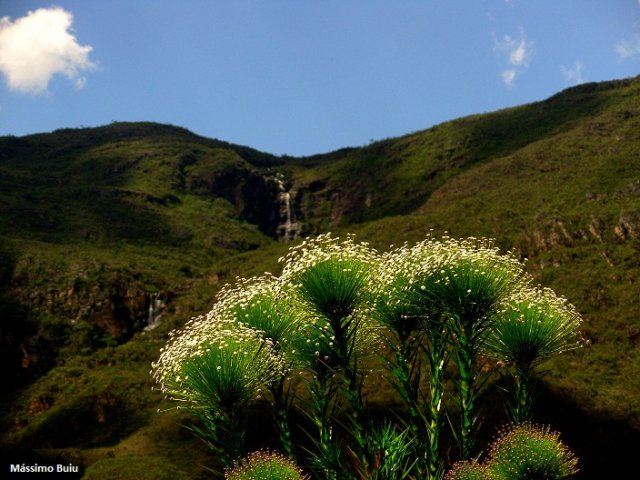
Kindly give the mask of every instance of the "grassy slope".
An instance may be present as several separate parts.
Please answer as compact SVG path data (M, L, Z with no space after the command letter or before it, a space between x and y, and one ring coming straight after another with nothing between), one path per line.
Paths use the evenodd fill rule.
M321 183L304 201L307 228L350 231L380 247L422 239L430 227L456 235L495 236L504 248L516 247L528 260L529 270L544 284L567 296L586 317L586 332L594 343L589 349L554 360L555 371L548 376L547 415L584 443L583 430L564 423L558 404L584 412L604 441L581 447L585 453L606 445L606 422L620 422L636 441L640 430L640 379L634 366L640 362L634 327L638 326L639 239L628 233L624 240L613 232L622 217L640 213L640 158L637 153L640 142L640 81L579 86L543 102L480 116L469 117L396 139L385 140L370 146L287 162L295 186ZM43 173L21 167L28 154L9 165L0 161L1 174L13 177L0 191L1 231L17 251L16 272L32 269L24 258L38 257L44 273L72 256L81 269L98 262L102 269L142 271L145 282L172 284L179 292L162 330L138 335L128 344L71 359L10 399L11 443L47 447L46 454L61 454L90 463L111 456L158 456L191 475L203 474L199 464L208 462L206 452L175 426L183 418L175 413L155 415L165 403L151 391L147 371L168 328L206 309L217 286L207 279L211 271L230 277L278 270L276 259L287 249L231 216L230 205L175 189L177 164L185 150L197 150L199 161L190 168L210 170L240 161L262 166L274 160L250 150L239 151L165 126L150 139L148 129L132 137L130 125L118 127L121 141L96 142L92 149L74 147L79 132L69 132L54 158L63 166L52 170L49 143L37 144ZM56 423L71 418L70 425L82 425L85 434L55 437ZM194 272L192 279L178 273L186 261ZM41 138L11 139L22 152L21 142L39 142ZM60 279L43 279L36 271L32 277L55 285ZM605 461L622 458L610 451ZM72 186L61 194L60 181ZM104 201L96 199L96 192L104 192ZM229 246L223 239L240 239ZM61 210L47 208L55 202Z
M11 251L12 291L29 308L33 307L33 292L39 300L50 292L77 290L78 285L107 287L117 285L144 292L180 292L191 283L191 278L209 275L213 261L274 243L253 225L237 219L230 202L220 197L190 189L188 183L205 174L212 175L232 169L249 170L278 161L272 157L252 150L198 137L182 129L152 124L114 124L104 128L64 131L21 138L0 138L0 235L6 250Z
M489 160L506 156L542 139L546 139L570 130L588 120L600 111L612 109L616 103L632 104L621 91L626 82L610 82L601 84L588 84L568 90L545 101L501 111L487 115L476 115L445 123L429 129L399 138L380 141L363 148L347 149L307 158L293 166L294 185L316 184L320 192L304 206L311 220L321 230L339 223L359 223L389 216L410 213L420 206L439 188L452 178Z
M129 124L117 124L109 127L84 131L26 137L21 139L3 138L0 142L8 159L0 162L1 172L4 178L0 198L3 214L0 224L0 232L11 237L33 237L51 243L87 242L111 247L115 243L137 243L147 246L151 243L166 248L194 249L215 248L224 239L210 236L216 232L227 231L230 238L239 238L249 243L260 245L254 228L233 220L229 204L192 194L184 188L184 176L205 168L210 174L231 167L251 169L253 165L232 148L185 133L179 129L151 125L134 135L124 136L118 132ZM183 160L188 156L193 157L189 164Z

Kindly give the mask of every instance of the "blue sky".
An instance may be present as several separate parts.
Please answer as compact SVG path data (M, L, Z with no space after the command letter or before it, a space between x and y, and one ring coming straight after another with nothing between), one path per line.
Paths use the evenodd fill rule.
M116 121L154 121L186 127L196 133L277 154L308 155L409 133L458 117L541 100L574 84L635 76L640 73L640 0L469 0L465 1L233 0L60 0L54 1L0 0L0 135L22 135L68 127L97 126Z

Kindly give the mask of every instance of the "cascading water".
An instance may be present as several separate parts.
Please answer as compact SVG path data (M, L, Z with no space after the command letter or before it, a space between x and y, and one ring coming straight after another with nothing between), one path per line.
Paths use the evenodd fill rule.
M147 321L147 325L144 329L145 331L149 331L155 328L160 325L162 317L162 311L165 306L164 302L160 299L158 293L151 293L150 298Z
M298 236L300 227L298 222L295 221L291 205L291 193L287 190L280 174L276 174L275 181L278 188L278 194L277 198L279 205L279 212L280 222L277 227L277 234L280 241L287 242L295 240Z

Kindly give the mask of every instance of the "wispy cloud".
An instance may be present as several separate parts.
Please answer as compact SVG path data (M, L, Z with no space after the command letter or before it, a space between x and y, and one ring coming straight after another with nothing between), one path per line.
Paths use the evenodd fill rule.
M494 51L498 53L506 64L502 71L501 76L504 83L508 86L513 86L516 78L522 71L528 67L533 51L533 42L528 39L523 29L520 29L519 37L513 37L509 35L505 35L500 39L494 37Z
M517 72L515 69L507 69L502 72L501 76L504 83L508 86L513 86L513 85Z
M636 34L633 38L621 41L614 46L614 49L618 56L620 60L624 60L630 57L632 57L640 54L640 34Z
M567 67L563 65L560 67L561 73L567 82L577 85L584 83L583 74L583 65L580 61L576 61L573 67Z
M54 75L61 74L65 76L75 84L76 88L82 88L87 80L81 73L96 67L89 57L92 47L80 45L70 32L73 21L72 14L58 7L33 10L25 16L12 21L9 17L0 18L0 71L4 76L10 90L26 93L41 94L47 91L49 82Z

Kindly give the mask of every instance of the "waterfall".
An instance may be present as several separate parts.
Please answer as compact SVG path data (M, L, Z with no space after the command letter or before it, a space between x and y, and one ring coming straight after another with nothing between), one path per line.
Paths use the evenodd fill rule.
M284 242L294 241L298 236L300 227L298 222L295 221L291 205L291 193L287 190L280 174L276 174L275 180L278 190L277 200L279 205L279 223L277 227L277 234L279 239Z
M160 323L162 318L162 311L165 306L164 302L160 299L158 293L152 293L150 296L149 306L147 320L147 325L143 330L148 331L155 329Z

